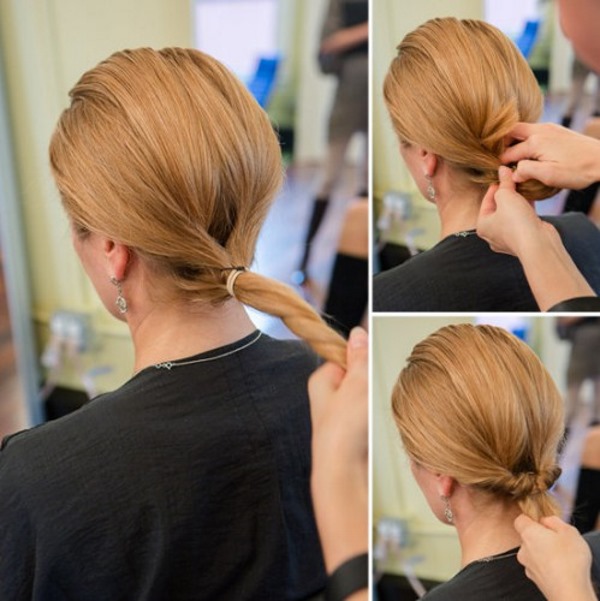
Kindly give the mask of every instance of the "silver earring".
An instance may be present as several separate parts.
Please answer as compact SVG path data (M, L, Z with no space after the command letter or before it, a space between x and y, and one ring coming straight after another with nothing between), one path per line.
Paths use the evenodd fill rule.
M124 314L128 311L128 307L127 302L122 292L122 288L121 281L114 277L111 277L111 283L117 287L117 297L115 303L118 309L119 313Z
M425 175L425 177L428 183L427 190L427 196L431 202L435 202L436 198L436 190L435 190L431 176L427 175Z
M445 505L444 510L444 515L446 519L449 524L453 524L454 522L454 516L452 510L450 506L450 502L449 498L443 495L442 494L441 498Z

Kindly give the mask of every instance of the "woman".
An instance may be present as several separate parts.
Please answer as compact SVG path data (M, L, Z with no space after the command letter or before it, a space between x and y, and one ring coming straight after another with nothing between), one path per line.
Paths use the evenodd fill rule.
M241 304L279 315L321 355L343 365L346 346L305 303L284 286L249 271L259 229L283 176L278 142L267 117L241 83L215 60L195 50L175 49L119 51L85 74L70 92L71 102L60 118L50 144L51 165L72 230L75 249L105 307L129 326L134 346L135 373L127 383L63 419L12 437L0 453L0 597L4 599L125 599L129 600L226 599L306 599L324 589L325 573L310 498L310 415L305 385L318 360L301 342L273 340L255 329Z
M543 596L527 578L516 557L520 539L512 524L519 514L524 513L535 519L557 513L557 506L548 492L560 473L556 460L557 447L563 432L562 398L533 350L499 327L463 325L441 328L415 347L394 388L392 399L394 417L416 480L436 517L456 528L461 548L461 572L427 594L427 600L478 599L542 600Z
M435 205L441 220L442 240L436 246L376 278L374 282L374 311L432 311L539 310L517 258L494 253L475 231L481 203L490 184L497 183L498 169L512 129L520 121L533 122L539 118L542 108L542 96L531 70L512 42L495 27L480 21L446 18L429 21L407 36L400 45L385 80L384 95L394 128L400 140L401 153L420 191ZM595 291L600 290L600 232L580 214L547 219L558 231L571 257ZM555 193L556 189L532 180L519 184L517 191L528 199L544 199Z

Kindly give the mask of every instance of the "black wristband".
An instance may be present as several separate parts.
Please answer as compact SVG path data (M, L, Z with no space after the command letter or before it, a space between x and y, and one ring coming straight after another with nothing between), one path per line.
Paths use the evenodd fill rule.
M369 576L369 557L368 552L354 557L346 561L337 567L328 579L324 597L325 601L343 601L352 594L360 590L368 588Z
M596 312L600 310L600 298L595 296L588 296L586 297L577 297L562 301L547 310L549 312Z

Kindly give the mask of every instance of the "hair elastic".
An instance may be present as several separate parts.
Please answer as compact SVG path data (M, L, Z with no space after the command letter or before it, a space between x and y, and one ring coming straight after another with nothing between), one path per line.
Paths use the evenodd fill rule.
M227 278L226 285L227 290L230 295L235 298L234 285L236 281L240 274L246 271L246 267L242 266L235 266L223 269L223 271L228 271L230 272Z

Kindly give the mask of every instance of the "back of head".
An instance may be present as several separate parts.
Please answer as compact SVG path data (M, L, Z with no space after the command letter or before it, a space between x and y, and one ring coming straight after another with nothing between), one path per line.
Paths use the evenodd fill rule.
M444 18L430 20L406 36L398 47L398 54L391 64L384 83L384 97L396 132L401 141L419 145L436 154L466 175L468 180L484 188L498 181L497 171L510 129L519 121L534 122L540 118L543 105L542 95L531 69L513 42L496 28L484 21ZM536 181L520 184L518 191L529 199L547 198L557 191Z
M551 378L534 352L525 344L501 328L463 324L444 327L416 345L394 388L392 400L394 417L407 453L415 462L435 472L451 476L459 483L490 494L495 498L516 501L523 511L535 519L557 513L557 505L547 492L561 472L556 463L557 449L563 430L563 406L561 397Z
M50 161L65 209L77 227L105 234L133 248L157 268L170 272L179 288L202 290L204 299L218 300L226 297L223 288L216 286L212 271L231 265L247 265L251 262L260 225L283 178L278 142L268 119L234 76L212 58L196 50L174 48L157 51L148 48L118 52L83 75L70 93L71 106L63 112L50 144Z
M50 144L50 163L67 213L80 236L94 231L131 247L155 272L168 279L175 294L189 302L219 303L231 298L225 283L232 267L251 265L259 230L283 179L279 142L268 117L242 83L214 58L194 49L168 48L159 51L143 48L118 52L84 74L70 93L71 103L60 118ZM285 287L257 274L245 272L236 281L236 297L257 308L293 320L292 329L315 343L315 337L338 348L337 355L344 355L339 340L332 342L317 316ZM319 352L328 354L321 344Z

